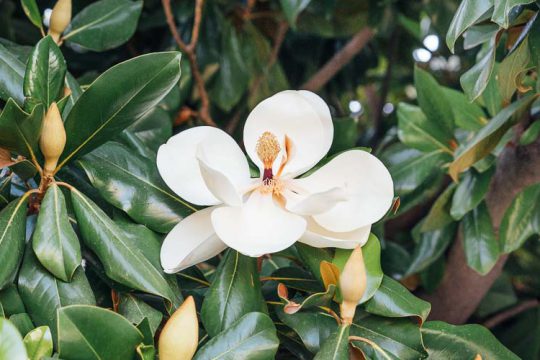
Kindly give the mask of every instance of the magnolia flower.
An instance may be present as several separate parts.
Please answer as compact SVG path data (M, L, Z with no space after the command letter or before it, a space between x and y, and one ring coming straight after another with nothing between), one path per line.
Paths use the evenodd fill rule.
M366 151L355 149L344 152L332 158L325 164L306 176L301 176L316 165L329 151L333 137L333 125L329 108L319 96L309 91L289 91L278 93L258 104L247 118L244 129L244 144L248 157L260 168L259 178L251 178L248 160L233 138L220 129L204 126L188 129L172 137L158 150L157 163L160 174L168 186L182 198L196 205L210 206L185 218L168 234L161 247L161 263L166 272L173 273L208 259L230 247L245 255L254 257L283 250L298 241L316 247L333 247L351 249L366 242L370 233L371 225L383 217L393 202L393 184L390 174L381 161Z

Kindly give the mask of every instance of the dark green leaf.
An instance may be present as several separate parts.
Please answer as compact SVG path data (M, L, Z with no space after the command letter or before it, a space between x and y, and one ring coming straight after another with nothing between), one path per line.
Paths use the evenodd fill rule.
M66 283L59 280L43 268L29 246L26 251L22 266L19 274L18 283L19 291L28 312L34 323L38 326L47 325L51 330L54 338L57 333L57 309L67 305L80 304L95 305L95 298L82 267L77 269L70 283Z
M494 36L496 32L500 31L500 27L496 24L490 23L485 24L481 24L473 26L463 34L464 42L463 46L465 50L471 49L486 42Z
M13 315L9 318L12 323L16 326L19 332L22 336L24 336L30 332L35 327L30 317L27 313L19 313Z
M80 305L73 305L61 308L58 312L58 345L60 357L68 359L133 359L136 353L136 349L143 339L142 334L127 320L120 315L112 311L94 306Z
M328 314L320 312L300 312L293 314L286 314L281 307L276 307L276 312L280 320L297 333L308 350L313 353L317 353L322 345L338 327L335 319Z
M156 231L163 232L168 232L184 217L195 211L194 207L177 196L167 187L159 176L154 159L148 159L137 155L119 143L109 142L86 156L78 163L86 173L91 183L110 204L125 211L136 221Z
M38 141L40 136L42 120L44 111L42 106L38 106L34 108L31 114L25 113L13 99L9 99L0 116L0 146L15 152L30 159L36 159L39 153L38 146Z
M41 14L39 9L36 3L36 0L21 0L21 4L24 12L31 22L37 27L42 30L43 29L42 22Z
M398 135L400 140L405 144L424 152L442 150L451 154L452 152L449 146L453 135L449 132L436 121L428 120L420 108L406 103L400 103L397 110L398 122Z
M505 108L499 113L484 127L474 136L456 156L449 169L450 176L456 181L459 174L481 159L488 155L497 145L503 136L512 124L510 120L514 114L527 108L537 97L530 95L524 97Z
M426 319L431 309L431 304L414 296L402 285L388 276L384 276L383 280L379 288L370 301L366 302L365 310L370 313L386 317L414 317L421 326Z
M79 241L69 221L64 195L57 185L52 185L48 189L42 202L35 230L33 236L32 246L37 257L43 266L56 277L64 281L69 282L78 266L81 264L81 253Z
M487 86L494 68L495 63L496 43L496 37L494 36L489 42L484 44L481 54L482 56L473 67L463 74L460 79L461 85L465 93L471 102L476 99L483 93Z
M519 142L520 145L524 146L532 144L540 135L540 120L536 120L538 121L533 122L521 136Z
M280 0L281 6L287 20L291 26L295 27L297 18L300 13L308 6L311 0Z
M155 151L173 135L172 126L172 119L168 113L160 107L155 107L152 111L135 123L129 126L127 129L134 133L144 144L154 151ZM186 75L182 72L182 78Z
M170 90L179 81L180 71L180 52L164 52L144 55L128 60L112 67L95 80L77 101L65 122L66 133L69 134L60 167L76 156L84 155L117 135L125 128L147 114Z
M143 4L143 1L119 0L100 0L89 5L74 17L64 35L64 39L70 42L91 50L98 51L103 51L117 47L128 41L135 32Z
M153 335L159 326L163 317L161 313L133 295L129 294L121 294L118 306L118 313L122 315L135 325L139 325L145 318L148 319L151 332Z
M249 312L230 324L220 333L205 344L195 355L194 360L219 359L234 360L240 358L248 360L267 359L274 359L279 343L275 327L271 319L266 314L255 312Z
M469 170L463 177L457 187L451 202L450 214L455 220L459 220L478 205L484 198L486 194L492 177L494 173L495 168L491 166L490 170L480 173L474 169Z
M22 338L17 329L11 322L4 318L0 318L0 358L7 360L27 360L28 358L24 344Z
M332 256L328 250L324 248L315 248L299 242L294 245L297 250L301 259L304 264L311 272L316 279L322 284L322 280L320 272L320 262L325 261L332 262Z
M505 213L499 230L501 247L503 253L509 253L517 249L522 246L524 242L534 234L540 234L540 183L526 188L520 193L516 197L508 208Z
M16 285L12 284L0 291L0 302L2 305L4 312L6 316L10 316L14 314L26 312L24 305L17 289Z
M446 189L437 199L433 204L428 214L424 219L421 226L420 231L423 232L433 231L442 228L446 226L454 221L450 214L450 208L452 203L452 199L457 185L452 184L446 188Z
M31 331L24 337L23 341L26 348L29 360L40 360L44 357L48 357L52 355L53 351L53 346L52 335L50 329L46 326L41 326Z
M349 341L350 325L342 325L338 327L338 328L322 345L319 351L314 358L314 360L349 360Z
M230 326L241 317L246 314L253 311L266 312L266 305L261 293L260 284L257 268L257 260L251 257L245 256L231 249L229 249L224 257L221 261L211 285L205 297L201 311L201 319L209 335L213 337Z
M38 104L43 104L44 108L48 109L51 103L57 101L63 92L64 86L64 81L67 67L62 53L57 45L51 37L47 36L40 40L35 47L28 61L26 69L23 89L25 97L25 110L32 111Z
M451 139L451 135L454 128L454 122L452 109L445 95L444 90L437 82L433 76L426 71L418 67L415 67L414 74L414 80L418 98L418 102L422 110L425 114L427 118L431 123L420 121L417 122L418 126L422 127L430 134L438 139ZM449 141L443 141L446 146ZM443 135L446 130L446 136Z
M0 99L6 101L10 98L12 98L20 105L22 105L24 101L23 86L23 82L25 71L25 65L13 54L4 46L0 43Z
M162 271L158 270L145 256L139 248L133 246L133 242L125 234L99 207L88 198L74 188L71 192L71 197L78 225L85 245L95 253L103 264L107 276L111 279L129 287L163 297L172 302L174 297Z
M477 22L486 12L492 8L493 4L493 0L463 0L454 16L447 33L446 42L449 49L453 52L455 43L462 33Z
M422 334L430 359L460 360L467 359L473 359L479 354L483 359L498 360L518 360L519 358L503 346L486 328L475 324L458 326L452 325L437 321L432 321L426 323L422 329Z
M0 289L2 289L12 282L17 270L23 254L26 235L26 218L27 204L26 197L24 197L13 201L0 212L0 265Z
M443 90L446 97L451 105L456 126L463 129L471 131L477 131L483 127L487 122L486 115L480 106L473 102L470 102L465 94L459 91L449 88L444 87Z

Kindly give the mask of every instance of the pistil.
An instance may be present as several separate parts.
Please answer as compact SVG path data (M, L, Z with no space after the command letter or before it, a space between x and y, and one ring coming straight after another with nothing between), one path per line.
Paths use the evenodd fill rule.
M256 149L257 154L260 159L263 163L264 167L263 176L263 181L269 180L273 179L273 174L272 170L273 164L277 157L281 149L279 142L276 136L270 132L266 131L260 137L257 142Z

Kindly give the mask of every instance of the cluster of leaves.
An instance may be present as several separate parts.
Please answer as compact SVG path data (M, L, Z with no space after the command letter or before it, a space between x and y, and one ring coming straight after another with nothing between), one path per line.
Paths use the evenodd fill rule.
M384 273L408 278L420 272L424 289L434 289L443 274L443 255L461 223L469 265L482 274L488 272L502 252L512 252L538 231L538 186L523 191L508 210L497 241L484 200L497 156L510 138L505 135L521 113L528 113L535 98L534 70L529 65L538 66L539 27L534 4L515 7L515 1L463 1L451 25L448 37L451 48L459 35L467 31L470 46L483 44L478 64L461 77L465 93L439 85L429 73L417 67L414 74L419 106L400 104L398 111L398 136L402 143L383 142L380 148L383 160L389 165L403 205L398 215L442 191L426 218L415 227L413 256L399 244L372 236L363 248L369 284L351 325L340 325L334 317L339 311L339 289L329 280L328 268L342 269L350 251L316 249L301 244L259 261L231 250L205 263L173 275L164 274L159 263L159 249L165 233L197 208L175 195L160 178L155 165L156 149L173 134L173 124L187 125L176 117L182 106L196 107L200 101L189 64L175 51L148 53L116 64L97 76L93 72L121 59L131 47L125 43L136 33L144 41L139 50L170 50L172 45L159 2L122 0L99 0L77 11L64 35L62 49L43 31L41 12L34 0L23 0L19 6L34 26L39 40L31 47L0 38L0 166L0 344L0 357L12 359L41 358L154 359L161 327L187 296L193 296L200 311L200 342L196 359L227 358L265 359L276 357L348 359L350 353L368 359L469 358L508 359L517 358L481 325L455 326L427 319L431 305L410 293L404 285ZM261 5L294 29L290 48L306 43L320 45L288 61L267 61L273 54L267 24L253 21L236 1L208 2L205 6L197 55L215 118L241 117L260 99L305 80L305 73L321 66L312 59L341 43L337 37L355 34L375 10L351 1L317 2L285 0ZM43 159L39 146L42 118L52 102L59 103L68 139L53 182L45 192L40 188ZM335 152L354 146L357 137L355 121L336 120ZM193 4L183 2L173 9L181 30L192 27ZM539 132L538 120L520 138L521 143L533 143ZM335 80L328 88L346 88L352 79L344 75L345 81ZM167 34L165 44L155 44L156 28ZM405 266L389 268L384 264L398 257ZM447 172L460 183L448 186Z

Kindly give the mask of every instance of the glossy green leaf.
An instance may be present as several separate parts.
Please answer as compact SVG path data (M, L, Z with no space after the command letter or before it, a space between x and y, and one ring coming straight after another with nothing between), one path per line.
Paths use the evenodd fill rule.
M117 135L125 128L147 114L170 90L178 82L180 75L180 52L164 52L144 55L131 59L114 66L99 76L81 96L75 104L65 122L66 133L69 134L60 167L75 157L84 155Z
M463 46L465 50L469 50L490 40L500 28L497 24L489 23L479 24L471 27L463 34L464 40Z
M497 145L502 137L513 123L510 120L514 114L527 108L536 97L532 95L524 97L505 108L493 118L470 140L455 158L449 168L449 173L454 180L457 180L459 174L481 159L488 155Z
M67 68L63 54L55 42L50 36L46 36L37 43L28 61L25 74L23 89L25 97L25 109L31 112L36 105L43 104L44 108L48 109L51 103L57 101L63 93L65 76Z
M463 0L455 14L446 35L446 42L449 49L454 53L454 47L457 40L466 30L477 22L489 10L493 7L493 0Z
M194 360L221 359L235 360L240 357L247 360L266 359L271 359L275 357L279 343L276 333L275 327L271 319L265 314L257 312L249 312L244 315L232 323L225 329L210 340L195 354Z
M38 171L35 165L30 161L25 159L26 160L19 161L12 165L10 167L11 170L24 181L26 181L34 177L38 172Z
M129 126L127 130L131 131L136 136L147 146L151 149L156 152L160 145L164 144L173 134L172 127L172 120L170 115L165 110L160 107L155 107L152 111L135 123ZM182 78L186 75L182 72Z
M502 345L491 333L491 332L482 326L475 324L458 326L452 325L437 321L429 321L422 328L422 332L424 343L431 359L459 360L468 359L473 359L479 354L483 359L498 360L518 360L519 358Z
M492 117L498 114L502 109L503 103L498 84L497 78L499 63L495 62L492 72L487 85L482 95L479 99L483 101L488 114Z
M25 65L13 54L4 46L0 43L0 99L6 101L10 98L12 98L20 105L22 105L24 101L23 86L23 82L25 71Z
M323 343L320 349L315 356L314 360L349 360L349 341L350 325L345 325L345 324L338 327L334 333Z
M472 101L478 98L485 90L491 77L495 65L496 43L496 39L494 36L489 43L484 44L482 56L476 63L476 64L461 76L460 81L462 87L469 100Z
M36 226L33 237L32 246L37 257L43 266L56 277L64 281L70 281L76 269L81 263L81 251L78 238L69 221L64 195L57 185L52 185L48 189L42 202Z
M15 325L21 335L24 336L30 332L31 330L35 328L35 326L32 321L28 313L20 313L10 316L9 320L11 321L13 325Z
M335 319L327 313L317 312L300 312L293 314L286 314L281 307L276 307L276 312L280 320L296 332L307 349L314 354L318 352L322 344L332 335L338 327Z
M364 354L369 358L374 359L389 359L382 354L382 352L391 359L423 359L427 355L424 349L420 332L420 327L414 322L409 319L403 318L385 318L358 311L351 328L350 335L365 338L376 344L380 349L375 349L369 344L365 342L356 340L351 343L361 349Z
M475 315L485 319L488 315L493 315L518 303L518 298L512 282L514 279L504 272L494 283L482 300L475 312Z
M201 318L205 328L210 336L213 337L230 326L241 317L246 314L253 311L266 312L266 305L262 296L257 268L257 262L256 258L245 256L231 249L229 249L221 261L211 285L205 297L201 311Z
M540 234L540 184L536 184L528 187L518 194L506 211L500 226L499 233L501 246L503 253L509 253L521 247L525 241L534 234Z
M11 284L0 291L0 302L2 305L5 315L9 317L14 314L26 312L24 305L15 284Z
M452 184L445 189L445 190L437 199L433 204L429 212L423 221L421 226L420 231L423 232L433 231L444 227L453 222L454 220L450 214L450 210L454 193L456 186L455 184Z
M41 30L43 29L41 14L36 2L36 0L21 0L21 4L24 12L31 22L37 27Z
M463 129L471 131L477 131L483 127L487 122L486 114L484 112L481 107L474 102L470 102L466 95L459 91L449 88L444 87L443 89L444 93L450 104L452 109L456 126Z
M58 345L60 357L68 359L133 359L136 354L136 349L143 339L142 335L127 319L112 311L94 306L80 305L74 305L61 308L58 312Z
M26 350L24 345L23 340L16 327L8 320L4 318L0 318L0 359L11 360L27 360L28 358Z
M414 79L419 105L429 121L414 120L419 127L422 128L428 133L447 146L449 141L452 137L452 132L454 128L454 122L452 109L450 104L445 95L443 87L440 86L432 75L419 67L415 67L414 72Z
M84 157L77 163L86 173L91 183L110 204L125 211L136 221L158 232L168 232L183 218L194 212L197 209L180 198L166 186L160 177L154 159L148 159L138 155L119 143L109 142Z
M271 278L275 281L282 283L289 288L302 291L308 293L319 293L325 290L322 282L313 277L311 273L306 271L301 268L294 266L287 266L276 269L271 275Z
M151 332L153 335L159 326L163 317L162 313L147 304L143 301L131 294L121 294L119 303L118 304L118 313L122 315L135 325L139 325L145 318L148 319Z
M324 248L315 248L299 242L294 245L301 259L304 264L310 271L317 280L322 284L322 278L320 272L320 262L325 261L332 262L332 256L328 250Z
M107 276L113 280L130 287L163 297L172 302L174 297L162 271L158 270L145 256L142 251L133 244L126 235L94 202L78 191L73 189L70 194L82 239L86 246L94 252L103 264Z
M531 57L528 42L528 37L526 37L512 53L505 58L500 64L498 68L498 74L497 79L501 96L505 102L509 102L517 89L522 88L521 82L523 74L528 70Z
M540 120L537 120L531 124L521 136L519 142L520 145L524 146L532 144L539 136L540 138Z
M398 135L400 140L405 144L424 152L441 150L452 153L449 147L450 142L452 138L451 134L442 127L435 121L426 119L427 118L419 107L405 103L400 103L397 110L398 122Z
M431 304L413 295L402 285L388 276L384 276L383 280L379 288L372 298L366 303L365 308L367 312L385 317L414 317L421 326L426 320L431 308Z
M291 26L295 27L297 18L300 13L308 6L311 0L280 0L281 7L285 16L287 20Z
M424 270L436 261L444 252L454 238L456 227L455 223L451 223L442 228L434 230L420 233L417 245L415 247L411 257L411 261L405 275L410 275Z
M48 357L52 355L53 351L53 344L52 335L50 329L46 326L41 326L31 331L24 337L23 341L26 348L29 360L40 360L44 357Z
M97 51L105 51L119 46L128 41L135 32L143 4L143 1L119 0L101 0L93 3L86 7L74 17L64 35L64 39L87 49Z
M12 282L17 270L23 254L26 235L26 218L27 204L26 197L24 197L13 201L0 212L0 265L0 289L2 289Z
M512 10L516 7L520 5L525 5L534 2L534 0L494 0L494 8L491 20L499 25L504 28L509 28L509 16Z
M496 168L492 167L490 169L482 173L480 173L474 169L470 169L462 178L457 186L451 203L450 214L455 220L459 220L478 205L484 198L489 187L490 182Z
M530 51L533 63L536 67L540 66L540 25L540 19L538 15L532 27L529 34L529 41Z
M80 304L95 305L96 301L90 285L82 268L76 270L71 282L67 283L59 280L42 267L38 260L33 253L32 249L29 246L26 251L22 266L19 274L18 283L18 287L25 306L34 323L38 326L47 325L50 329L54 338L57 333L57 309L67 305Z
M0 146L9 150L13 151L30 159L37 159L39 152L38 147L38 143L41 131L41 127L44 111L42 106L38 106L34 108L31 114L25 113L13 99L9 99L0 115Z

